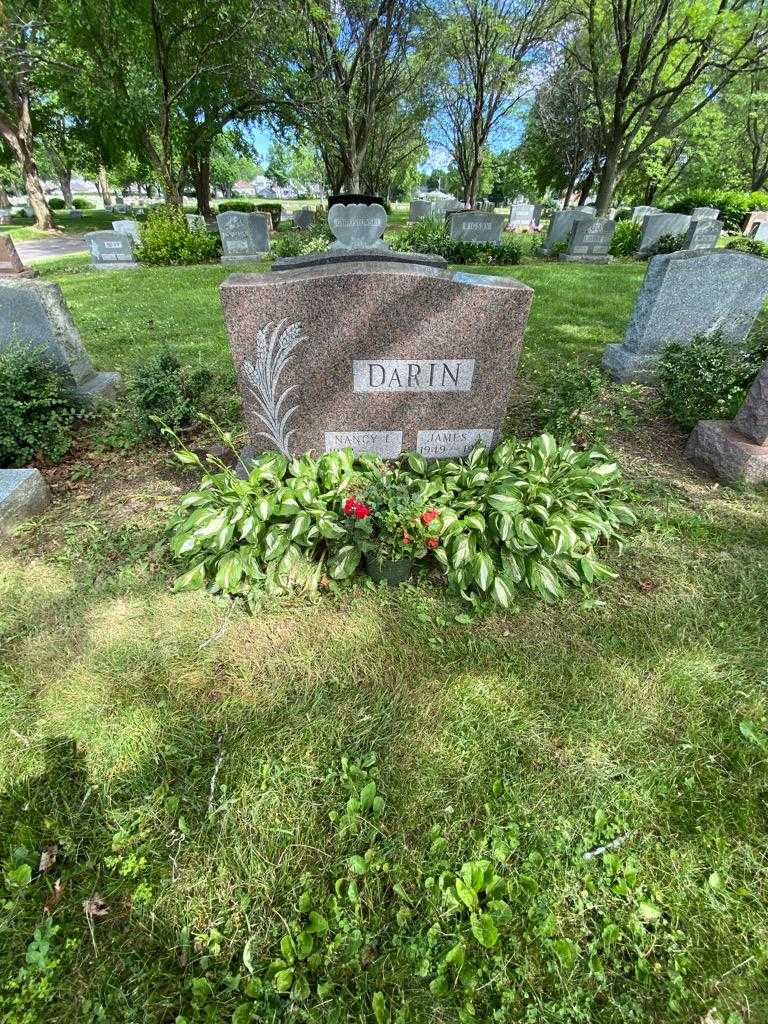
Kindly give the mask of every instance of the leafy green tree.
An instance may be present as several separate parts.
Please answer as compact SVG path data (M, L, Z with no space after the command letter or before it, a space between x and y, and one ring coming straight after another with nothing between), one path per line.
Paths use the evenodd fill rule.
M213 187L220 190L227 196L231 195L232 188L238 180L249 180L259 174L261 169L257 159L258 156L239 129L231 127L221 133L215 140L211 149L210 166L210 182Z

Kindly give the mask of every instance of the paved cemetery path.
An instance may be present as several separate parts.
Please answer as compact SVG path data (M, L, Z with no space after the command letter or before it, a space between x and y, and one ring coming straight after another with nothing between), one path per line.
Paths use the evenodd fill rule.
M28 264L53 257L66 255L79 252L86 252L87 248L83 235L68 235L60 237L53 237L33 240L19 241L15 243L16 250L24 263Z

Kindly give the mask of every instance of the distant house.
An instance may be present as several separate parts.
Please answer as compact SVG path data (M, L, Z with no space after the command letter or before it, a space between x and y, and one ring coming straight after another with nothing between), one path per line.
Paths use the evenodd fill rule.
M245 180L239 180L234 183L233 187L233 191L242 196L257 196L258 193L253 183Z

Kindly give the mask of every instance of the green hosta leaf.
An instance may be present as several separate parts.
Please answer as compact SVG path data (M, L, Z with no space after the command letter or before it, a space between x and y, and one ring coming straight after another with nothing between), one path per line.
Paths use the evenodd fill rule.
M255 515L249 514L241 521L239 529L240 537L244 539L248 538L254 530L257 521Z
M519 514L523 509L523 503L520 501L519 494L511 494L499 492L489 496L487 500L489 505L497 511L510 514Z
M493 948L499 940L499 933L495 922L490 913L483 913L481 914L472 914L470 918L470 925L472 933L479 943L486 948Z
M472 559L473 545L471 539L467 534L459 534L453 542L452 553L452 563L455 569L467 563Z
M177 557L188 553L194 549L197 543L197 538L191 534L185 533L179 533L174 536L171 543L171 549Z
M269 498L263 497L256 503L256 513L261 520L265 522L271 518L273 509L272 502Z
M502 565L505 573L515 584L522 582L524 575L524 561L522 556L518 556L510 552L503 552L501 556Z
M597 478L600 483L605 483L609 479L620 475L620 471L617 463L601 463L603 464L592 465L589 472L590 476Z
M349 858L348 863L350 869L353 873L363 875L367 873L368 866L364 858L360 855L354 855Z
M492 595L497 604L504 608L510 607L514 601L514 585L509 578L502 575L496 575L493 582Z
M316 911L310 911L308 924L305 931L318 935L324 935L329 929L328 920Z
M332 519L327 515L322 515L319 519L317 523L318 528L322 536L327 539L337 539L345 536L345 531L343 527Z
M306 960L312 952L314 944L313 935L306 928L299 933L296 942L297 956L299 960Z
M273 986L277 992L288 992L291 988L293 983L294 973L293 969L289 968L278 972L273 979Z
M234 551L226 554L220 558L217 564L217 570L215 580L216 585L225 593L228 592L239 583L244 573L244 568L242 556L240 552Z
M201 562L176 579L174 586L174 592L180 592L189 590L198 589L204 585L205 581L205 562Z
M486 552L479 552L474 558L472 564L472 571L479 587L483 590L487 590L494 577L495 571L492 559Z
M344 545L329 559L328 566L328 574L333 579L339 580L347 578L353 574L360 562L360 551L353 545Z
M196 537L203 539L215 536L224 528L228 522L228 513L225 511L216 515L196 528L194 532Z
M504 513L499 513L492 518L499 537L502 542L506 542L512 538L514 534L514 519L510 514Z
M408 465L414 472L420 475L426 475L428 468L428 462L426 458L420 454L416 453L410 453L407 458Z
M308 530L311 524L311 518L306 512L302 512L295 516L290 530L289 535L292 540L305 534Z
M484 533L486 528L486 522L484 516L477 511L463 517L462 521L462 525L478 532Z
M267 562L281 558L289 544L289 540L284 530L277 526L272 526L267 532L265 539L264 557Z
M532 444L532 448L539 452L545 459L549 459L557 450L557 443L555 439L552 435L545 433L533 440Z
M181 464L202 466L200 458L193 453L187 450L179 450L174 452L177 459Z

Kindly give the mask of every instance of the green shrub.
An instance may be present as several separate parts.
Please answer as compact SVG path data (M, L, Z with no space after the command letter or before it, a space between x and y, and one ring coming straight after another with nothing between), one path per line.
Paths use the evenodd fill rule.
M427 545L453 590L474 605L488 600L509 608L517 591L529 591L548 602L564 596L567 586L587 588L595 581L615 576L597 560L596 548L615 539L635 518L625 503L619 468L595 450L579 453L546 434L527 442L505 441L491 454L479 446L467 459L430 462L417 453L405 456L399 465L386 467L377 456L355 456L350 449L294 459L272 451L256 459L245 482L218 459L209 458L210 470L205 470L199 457L183 446L176 454L181 462L204 470L200 485L183 498L172 526L172 550L185 569L175 583L178 590L208 587L215 591L252 599L259 589L274 594L316 589L323 572L335 581L353 576L362 553L348 538L349 497L375 487L385 473L438 514L429 522L429 533L438 543Z
M288 227L278 232L272 237L270 247L270 256L275 258L305 255L326 250L333 237L327 223L328 218L318 215L312 226L304 231L298 231L292 227Z
M768 356L768 334L750 348L741 348L728 344L718 332L710 335L696 337L690 344L672 343L666 347L659 363L658 374L663 407L672 420L685 431L691 430L699 420L716 419L730 419L736 414L762 364Z
M272 226L274 230L278 229L280 225L282 213L282 204L274 202L270 202L268 203L261 203L257 204L256 209L259 212L269 213L272 220Z
M48 201L49 208L53 211L58 211L62 210L66 208L66 204L63 198L55 197L50 197Z
M759 240L750 236L744 235L739 235L727 242L725 248L739 251L761 257L768 258L768 243Z
M19 344L0 351L0 468L27 466L38 454L55 462L61 459L71 447L73 422L82 412L81 405L74 392L72 379L62 370L45 359L42 351L23 347Z
M566 239L561 239L551 246L547 254L551 259L558 259L559 256L568 253L569 241Z
M167 346L149 359L137 371L131 384L129 393L139 434L160 436L162 429L155 420L162 420L163 424L176 430L187 427L196 422L200 411L206 410L215 379L213 372L203 367L193 369L183 366L179 356Z
M629 430L636 425L638 418L635 390L632 386L616 384L606 377L598 365L591 364L583 365L574 362L567 365L558 365L536 374L536 395L533 412L540 429L564 439L574 439L580 446L600 442L619 430Z
M513 238L505 238L498 247L487 243L468 242L450 238L449 228L442 220L435 218L426 218L408 226L397 237L397 247L399 251L425 253L444 257L451 264L478 264L513 265L520 262L522 250L518 241Z
M215 258L219 251L220 241L216 235L204 228L190 229L182 212L174 207L162 206L147 213L146 219L140 226L140 239L135 251L136 259L141 263L152 265L182 265L206 262Z
M719 209L719 218L724 224L727 231L740 231L750 212L754 210L768 210L768 192L762 191L748 192L736 190L711 190L703 189L692 193L666 208L671 212L680 212L690 214L695 207L707 206Z
M651 255L657 255L674 253L683 249L685 241L685 233L661 235L654 245L652 249Z
M626 257L633 256L639 248L642 231L642 225L627 219L623 219L617 222L609 250L611 255L619 257Z
M88 210L95 209L95 204L84 198L78 197L73 200L72 205L75 209L80 210Z
M218 213L221 213L229 211L250 213L256 211L256 203L252 201L241 199L227 199L218 203L217 209Z

